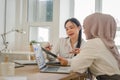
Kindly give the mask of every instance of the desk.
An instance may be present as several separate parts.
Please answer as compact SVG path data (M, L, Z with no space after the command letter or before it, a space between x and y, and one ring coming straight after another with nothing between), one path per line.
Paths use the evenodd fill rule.
M79 76L81 75L75 74L70 75L72 74L64 74L50 73L40 73L40 72L37 65L28 65L20 68L16 68L15 71L15 76L12 77L24 77L28 79L26 80L85 80L85 76L83 75ZM5 80L3 78L5 77L0 76L0 80ZM12 78L8 79L11 80L11 79ZM15 78L14 80L16 80ZM21 78L20 80L22 80Z
M27 78L27 80L58 80L63 77L67 76L69 74L62 74L48 73L40 73L39 69L38 69L37 65L28 65L20 68L16 68L15 71L15 76L26 76Z

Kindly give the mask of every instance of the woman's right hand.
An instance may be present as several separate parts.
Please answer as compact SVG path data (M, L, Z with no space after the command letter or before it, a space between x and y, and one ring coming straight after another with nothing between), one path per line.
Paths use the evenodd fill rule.
M49 44L51 43L47 43L44 48L49 51L52 49L52 45Z
M59 61L61 65L66 66L68 65L68 63L67 59L64 58L60 56L57 57L57 58Z

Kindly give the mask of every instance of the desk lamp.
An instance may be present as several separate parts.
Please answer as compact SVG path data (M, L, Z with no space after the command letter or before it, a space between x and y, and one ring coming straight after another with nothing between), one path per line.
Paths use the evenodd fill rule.
M17 29L13 29L9 31L2 34L1 34L4 46L5 46L1 51L0 49L0 53L2 53L2 51L6 51L8 47L8 43L10 43L6 41L6 35L12 32L17 32L23 34L27 33L26 32L22 30Z

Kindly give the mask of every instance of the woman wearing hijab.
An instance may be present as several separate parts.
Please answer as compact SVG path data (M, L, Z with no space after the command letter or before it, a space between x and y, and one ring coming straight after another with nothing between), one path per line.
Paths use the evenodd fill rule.
M80 53L71 60L71 68L73 72L82 73L86 72L88 68L91 72L97 79L98 80L120 80L120 55L114 41L115 36L116 32L116 24L115 20L111 15L99 13L95 13L86 17L83 24L84 32L86 36L87 42L82 46L81 47ZM67 65L68 61L64 59L58 57L58 58L60 61L65 63L65 61Z

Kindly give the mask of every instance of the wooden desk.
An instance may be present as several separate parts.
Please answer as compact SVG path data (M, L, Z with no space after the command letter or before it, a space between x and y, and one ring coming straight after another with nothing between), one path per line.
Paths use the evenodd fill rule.
M37 65L28 65L20 68L16 68L15 71L15 76L26 76L27 78L27 80L58 80L63 77L67 76L69 74L62 74L48 73L40 73L39 69L38 69Z
M40 72L37 65L28 65L23 67L17 68L15 70L15 76L12 77L18 77L16 78L20 77L24 77L28 79L26 80L85 80L85 75L84 74L80 76L79 74L74 73L70 74L72 73L68 74L64 74L50 73L40 73ZM5 80L7 80L3 78L5 77L1 76L0 75L0 80ZM11 78L9 79L11 80ZM16 80L15 78L14 80Z

